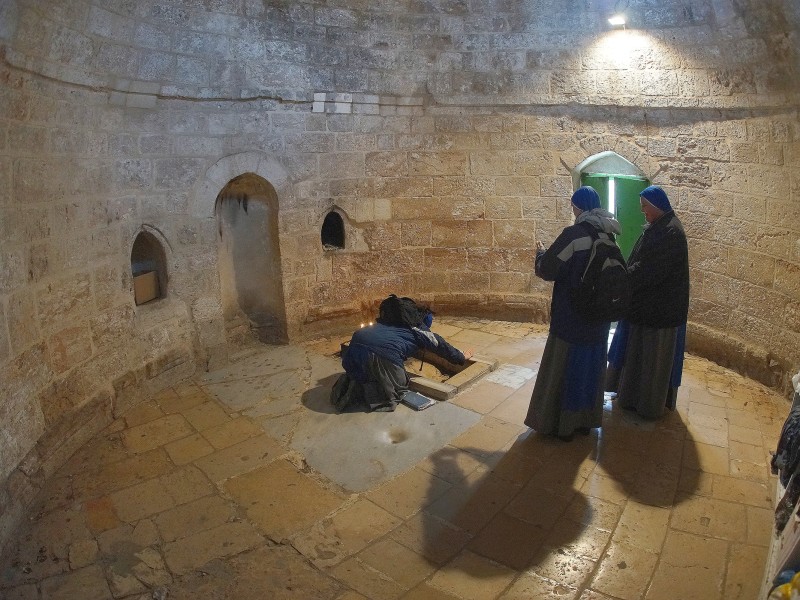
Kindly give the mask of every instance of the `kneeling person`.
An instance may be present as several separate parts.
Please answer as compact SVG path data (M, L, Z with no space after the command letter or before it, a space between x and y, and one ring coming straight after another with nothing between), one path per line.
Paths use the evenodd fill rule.
M375 324L360 329L354 333L341 363L346 372L333 387L331 400L338 412L355 403L365 404L370 411L392 412L408 390L408 376L404 367L405 361L420 350L430 351L452 363L461 365L472 356L471 350L463 353L449 343L441 336L429 330L434 316L427 308L419 307L416 323L408 320L391 319L383 312ZM390 297L387 301L407 300Z

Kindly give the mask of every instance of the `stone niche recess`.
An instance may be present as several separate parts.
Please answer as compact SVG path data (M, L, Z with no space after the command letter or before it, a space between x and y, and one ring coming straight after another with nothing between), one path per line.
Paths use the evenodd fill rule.
M345 231L343 218L337 211L331 210L325 217L321 229L321 242L324 250L336 250L345 248Z
M133 279L134 299L137 305L144 304L161 298L166 297L168 276L166 259L163 247L157 238L150 232L143 230L135 238L131 252L131 274Z
M278 223L278 199L274 187L262 177L252 173L245 173L230 180L217 196L215 207L218 223L219 273L226 330L231 341L239 340L248 335L253 335L262 342L273 343L286 341L286 319L281 270L281 256Z

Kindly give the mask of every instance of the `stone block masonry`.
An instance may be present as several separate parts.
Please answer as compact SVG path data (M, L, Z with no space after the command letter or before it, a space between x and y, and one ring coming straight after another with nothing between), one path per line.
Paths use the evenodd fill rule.
M370 94L326 92L315 92L313 95L312 112L317 113L364 115L399 116L423 115L423 97L400 97Z

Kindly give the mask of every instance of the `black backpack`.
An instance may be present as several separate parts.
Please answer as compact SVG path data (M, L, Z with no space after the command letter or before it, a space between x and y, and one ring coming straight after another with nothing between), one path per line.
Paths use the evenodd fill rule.
M597 322L613 322L625 317L630 306L630 291L626 263L612 235L600 237L594 227L587 223L586 228L592 238L592 242L589 259L578 287L573 289L571 297L573 308L587 320Z
M420 325L429 311L427 308L417 305L413 299L406 297L398 297L394 294L392 294L382 301L379 306L379 315L378 320L383 324L413 328Z

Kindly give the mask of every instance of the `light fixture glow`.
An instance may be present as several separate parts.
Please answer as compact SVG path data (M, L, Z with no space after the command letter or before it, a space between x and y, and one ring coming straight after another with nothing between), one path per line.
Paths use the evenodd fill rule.
M609 24L613 26L624 26L626 23L625 15L621 14L616 14L608 19Z

